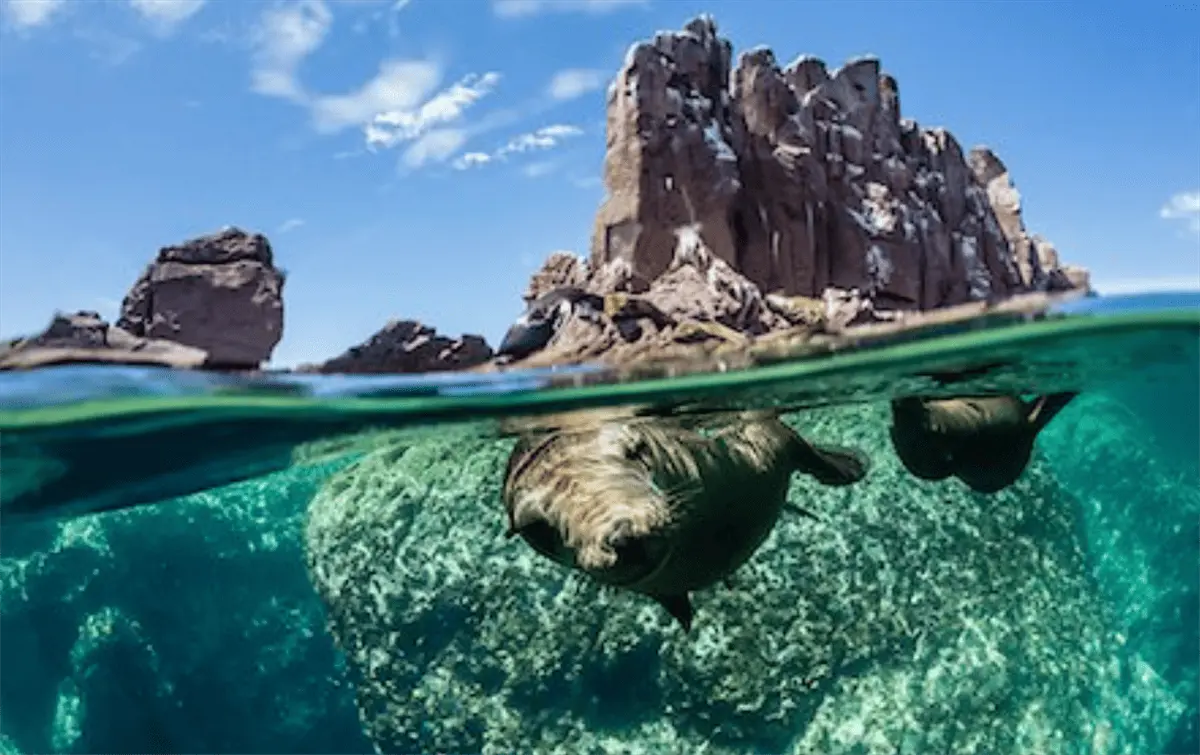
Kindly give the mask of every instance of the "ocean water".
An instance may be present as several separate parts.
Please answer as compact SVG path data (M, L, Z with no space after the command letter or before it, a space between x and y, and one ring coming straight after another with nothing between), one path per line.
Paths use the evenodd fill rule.
M1200 294L1081 299L1042 319L991 320L749 370L690 374L637 381L587 368L491 376L334 377L265 374L254 378L115 367L70 367L0 375L0 753L805 753L1172 754L1200 752ZM744 410L773 410L812 443L855 448L869 460L867 475L852 486L828 486L794 473L787 496L817 516L785 510L764 543L727 581L693 593L694 624L688 633L646 596L608 587L541 556L518 537L510 538L500 485L519 432L558 426L637 421L736 423ZM979 493L957 478L919 479L901 463L889 433L891 400L907 396L1044 395L1078 393L1038 434L1029 463L1011 487Z

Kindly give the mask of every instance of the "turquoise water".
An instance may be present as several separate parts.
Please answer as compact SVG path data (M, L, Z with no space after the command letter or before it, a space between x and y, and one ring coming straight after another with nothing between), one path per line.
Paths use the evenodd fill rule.
M631 382L596 369L485 376L368 377L266 375L255 379L110 367L71 367L0 376L0 753L92 752L1035 753L1196 753L1200 740L1200 295L1159 295L1079 300L1048 319L991 321L751 370ZM687 633L649 598L596 583L543 557L518 538L509 539L500 486L516 429L679 415L719 422L729 411L772 408L811 442L856 448L871 461L863 481L837 488L793 474L788 496L818 518L784 513L765 542L728 582L694 592L695 623ZM889 437L889 400L907 395L1048 394L1080 393L1038 434L1031 461L1014 484L998 493L976 493L959 479L919 480L901 464Z

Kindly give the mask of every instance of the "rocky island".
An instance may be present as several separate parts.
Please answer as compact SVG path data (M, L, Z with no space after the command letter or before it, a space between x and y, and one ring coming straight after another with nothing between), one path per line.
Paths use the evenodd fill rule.
M0 369L27 368L77 362L96 362L230 370L255 370L268 360L283 334L283 291L286 275L275 265L272 248L265 236L228 226L216 232L162 248L124 297L117 323L108 324L95 312L56 313L49 327L41 334L0 345Z
M522 348L491 347L477 334L451 338L422 323L398 318L343 354L297 370L321 373L404 373L455 370L492 370L589 362L629 363L650 356L687 357L706 350L745 351L763 338L786 342L881 321L912 325L934 312L965 305L988 306L1030 293L1089 290L1088 271L1062 262L1052 243L1024 228L1020 196L1003 161L985 146L965 153L949 130L922 126L901 113L899 84L874 57L861 57L832 70L817 58L804 55L782 68L771 51L759 46L736 56L710 16L700 16L678 30L633 45L607 91L606 197L597 211L589 255L551 254L523 293L537 332L519 332ZM161 249L125 298L117 324L103 323L95 313L57 314L47 332L0 346L0 370L84 361L156 364L179 368L260 370L283 335L283 275L263 234L227 229Z

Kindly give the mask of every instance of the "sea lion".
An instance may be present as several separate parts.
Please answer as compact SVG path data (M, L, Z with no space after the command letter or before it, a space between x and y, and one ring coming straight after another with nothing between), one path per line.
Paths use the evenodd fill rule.
M810 444L775 416L765 413L744 413L737 421L723 420L703 427L662 418L643 418L522 436L510 455L502 491L509 519L508 537L518 534L537 552L559 564L585 572L600 583L645 595L657 601L688 632L694 616L689 594L723 580L746 561L766 539L784 508L792 472L803 471L826 485L847 485L863 479L869 467L866 457L854 450Z
M499 356L514 360L521 359L545 348L562 324L576 309L585 310L597 316L605 311L605 298L577 287L565 286L550 290L530 302L525 311L507 330L496 353Z
M1027 400L1011 395L968 396L939 399L908 397L891 401L892 419L890 434L894 450L907 470L920 479L935 481L955 476L977 492L990 494L1003 490L1019 478L1029 462L1037 435L1078 393L1062 392Z

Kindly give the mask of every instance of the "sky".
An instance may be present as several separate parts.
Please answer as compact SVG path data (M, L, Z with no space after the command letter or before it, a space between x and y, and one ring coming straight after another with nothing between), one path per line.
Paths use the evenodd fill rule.
M0 0L0 336L40 332L55 310L93 309L115 320L121 298L160 247L231 225L267 234L286 279L285 328L272 367L328 358L363 340L392 318L416 318L451 336L479 332L494 345L522 308L521 295L531 273L552 250L587 253L594 215L603 198L605 90L631 45L707 11L738 52L767 44L783 65L802 54L817 55L833 68L855 56L873 53L899 81L903 114L923 125L949 128L966 148L986 143L1004 159L1022 196L1026 225L1054 242L1064 260L1087 266L1100 293L1200 287L1200 3L1140 2L794 0L134 0Z

